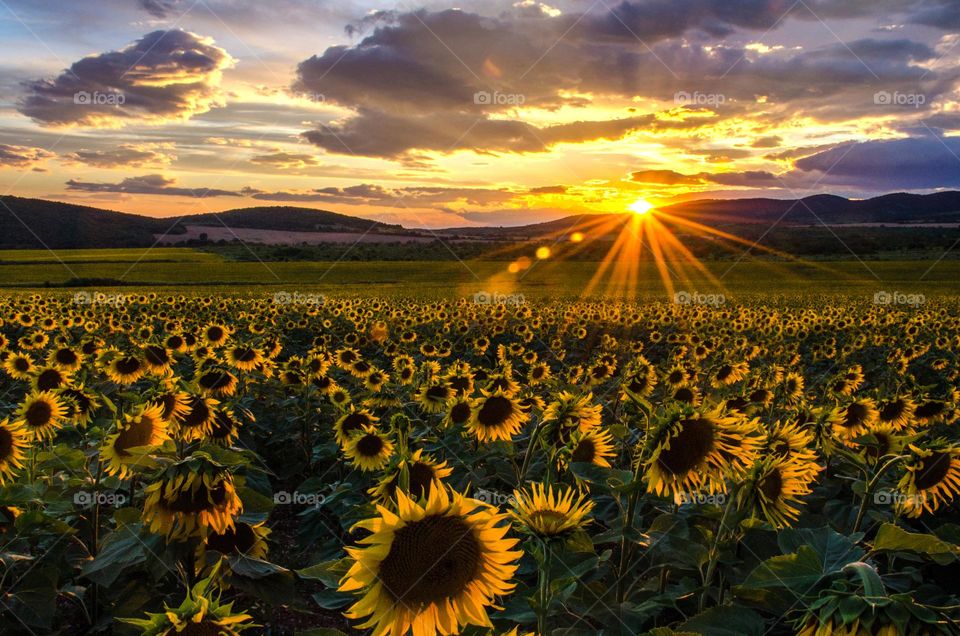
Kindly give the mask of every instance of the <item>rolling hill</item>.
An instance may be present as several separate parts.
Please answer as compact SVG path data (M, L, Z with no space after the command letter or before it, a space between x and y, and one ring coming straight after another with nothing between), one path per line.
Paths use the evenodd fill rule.
M279 244L352 242L361 235L364 242L420 242L439 236L462 240L515 241L582 231L617 233L629 215L590 215L572 216L550 222L514 227L470 227L425 231L411 229L329 211L285 206L244 208L221 212L162 219L46 200L4 196L0 198L0 249L141 247L154 245L162 234L167 237L164 243L205 239L229 241L241 236L244 241ZM777 224L785 226L866 225L886 224L893 226L932 224L960 225L960 192L949 191L924 195L897 193L864 200L853 200L826 194L791 200L762 198L719 200L695 200L661 208L659 212L713 226L751 226Z

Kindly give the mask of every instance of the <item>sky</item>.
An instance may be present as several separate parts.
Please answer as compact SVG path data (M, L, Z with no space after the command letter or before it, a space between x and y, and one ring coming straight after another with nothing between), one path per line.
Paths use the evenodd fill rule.
M382 3L352 0L88 0L0 0L0 193L48 199L164 217L263 205L301 205L421 228L526 224L577 214L624 211L640 197L658 206L694 198L768 197L791 198L826 192L857 198L897 191L927 192L960 188L960 1L951 0L584 0Z

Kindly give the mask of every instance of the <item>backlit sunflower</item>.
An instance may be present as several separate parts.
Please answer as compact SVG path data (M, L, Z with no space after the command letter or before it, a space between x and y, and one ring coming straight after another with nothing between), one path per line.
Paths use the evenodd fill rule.
M367 472L379 470L386 466L393 454L394 446L388 437L380 433L372 426L365 426L362 431L353 433L344 448L345 455L350 459L352 464L362 471Z
M437 487L424 502L416 503L401 492L397 494L397 514L378 506L378 516L358 523L355 527L372 533L359 541L360 547L346 548L353 565L341 581L339 590L363 595L344 615L351 619L362 620L359 629L372 628L372 636L402 636L412 631L413 636L432 636L436 634L458 634L466 624L492 628L486 608L493 605L497 597L509 594L516 587L511 581L522 552L514 550L518 540L505 537L510 525L504 523L505 516L483 503Z
M902 496L898 498L898 506L902 512L912 517L918 517L925 512L932 513L942 505L948 505L960 492L960 447L952 446L939 442L928 448L921 448L912 444L909 447L913 456L905 466L906 470L898 485L899 492Z
M552 439L559 443L566 443L572 434L577 431L584 432L599 427L601 422L601 406L593 403L592 393L577 395L563 390L557 395L556 399L548 404L543 414L543 422Z
M54 393L49 391L34 392L27 395L16 413L17 417L16 423L22 426L30 440L52 439L57 429L63 425L67 412L66 407Z
M734 384L743 379L749 371L749 365L745 362L740 362L736 363L726 363L721 365L711 376L711 385L715 388L720 388Z
M23 467L24 451L29 445L29 437L22 425L15 422L11 423L7 418L0 422L0 487L12 479L19 470Z
M444 379L438 378L432 381L424 383L418 391L415 397L421 409L426 413L438 413L442 411L446 405L447 401L454 396L454 392Z
M63 398L67 409L66 418L72 421L75 425L84 426L90 423L96 410L100 407L100 401L95 394L86 392L81 385L75 388L67 388L60 391L59 396Z
M255 347L247 346L236 346L227 350L225 357L228 364L241 371L250 371L254 369L264 361L264 357L261 351Z
M609 431L599 428L574 432L570 441L561 453L561 464L565 465L569 463L589 463L602 467L611 467L610 461L616 454L612 436Z
M830 421L833 426L834 435L843 442L848 443L863 434L877 421L879 413L873 400L869 398L864 398L853 401L845 407L838 409L831 414Z
M263 559L267 556L268 550L267 538L272 531L262 523L252 524L241 521L236 521L233 528L229 528L224 533L210 532L198 547L199 556L198 561L203 563L205 553L214 552L230 557L241 555L253 559Z
M209 434L213 426L218 401L211 398L191 395L187 398L185 413L175 421L176 425L175 435L186 442L202 439Z
M214 347L222 345L229 339L232 334L232 330L228 327L221 324L211 323L206 326L203 331L202 337L210 346Z
M572 488L555 489L552 485L548 486L538 483L532 483L529 488L515 490L510 515L521 529L531 534L542 537L552 537L569 533L584 528L594 503L588 499L586 494L578 493Z
M42 367L35 369L31 381L32 388L36 391L52 391L64 388L70 384L72 373L53 366Z
M407 470L409 482L409 489L408 493L412 498L421 499L428 496L437 488L443 487L442 480L446 478L452 473L452 469L448 467L446 462L438 462L430 456L423 453L422 449L418 449L407 459L402 460L373 487L368 492L378 503L385 504L395 499L402 471Z
M238 378L231 373L223 369L213 368L208 367L197 377L196 382L201 391L206 395L210 395L214 397L228 397L235 394L238 384Z
M523 410L516 399L502 390L498 390L491 392L484 390L481 397L474 402L472 415L467 425L468 430L481 442L494 441L510 441L522 428L529 419L529 414Z
M361 432L367 427L376 423L379 419L366 409L358 409L352 406L349 411L343 415L334 423L333 427L336 439L341 448L345 448L354 433Z
M64 346L50 352L47 358L47 364L66 372L71 373L80 369L83 364L83 358L81 354L70 347Z
M728 475L741 473L755 461L758 448L754 424L742 418L723 416L719 410L711 413L693 412L677 413L664 420L651 434L645 450L639 457L647 457L644 464L648 491L660 496L671 495L676 503L680 503L683 495L702 492L713 493L726 491L725 479Z
M118 426L117 432L110 435L103 442L100 452L101 459L106 463L106 473L125 479L133 474L133 468L138 464L144 462L144 453L155 448L168 439L167 424L161 417L162 409L156 405L140 407L137 412L125 415L123 421Z
M14 379L21 380L25 380L31 377L31 373L34 369L35 364L33 359L29 354L19 353L10 356L4 363L4 370Z
M133 384L143 376L145 369L145 365L140 359L135 356L129 355L115 355L108 363L104 371L109 379L116 384L125 385Z
M441 428L457 427L464 426L471 419L473 412L473 402L465 397L456 397L448 402L446 413L441 423Z
M799 517L798 503L800 498L810 493L810 485L821 468L813 462L782 457L768 456L757 462L746 478L746 487L741 488L738 494L741 508L749 510L756 516L764 518L768 523L776 528L787 527Z
M153 533L164 535L168 541L185 541L192 537L204 538L213 531L222 534L234 527L234 519L242 511L242 504L235 491L231 473L225 468L202 455L196 454L169 466L158 480L146 487L143 514L144 525Z
M883 424L887 424L895 430L901 430L910 424L912 420L916 405L910 398L899 397L882 403L879 408L878 417L878 421Z

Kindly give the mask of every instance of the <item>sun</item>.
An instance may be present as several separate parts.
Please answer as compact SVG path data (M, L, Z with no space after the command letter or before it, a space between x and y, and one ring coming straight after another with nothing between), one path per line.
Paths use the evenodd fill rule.
M653 205L643 198L639 198L630 205L629 208L634 214L642 216L648 214L654 207Z

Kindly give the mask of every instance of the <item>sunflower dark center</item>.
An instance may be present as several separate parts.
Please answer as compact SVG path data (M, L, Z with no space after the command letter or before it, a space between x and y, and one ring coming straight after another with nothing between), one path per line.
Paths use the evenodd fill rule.
M241 522L237 522L233 530L228 529L224 534L211 533L206 540L206 545L207 549L214 550L223 554L247 553L255 546L257 539L255 532L249 524Z
M776 468L761 479L758 485L759 491L770 501L777 501L782 491L783 482L781 472Z
M498 426L504 424L514 412L514 407L512 401L503 396L492 396L487 399L478 411L477 420L481 425L489 427Z
M50 404L44 401L38 401L31 404L26 411L25 415L25 419L29 426L34 428L43 426L49 423L53 414L53 410Z
M370 423L370 419L363 413L351 413L345 417L341 425L341 432L344 434L348 434L354 431L362 429L366 425Z
M39 374L37 381L37 386L39 390L44 391L52 390L57 388L63 383L63 377L59 372L54 369L48 369Z
M881 408L879 416L882 421L892 421L897 419L904 413L906 406L902 400L897 400L886 404Z
M359 454L365 457L375 457L381 452L384 447L384 442L378 435L372 434L368 434L360 438L357 442L356 448Z
M77 354L68 348L62 348L57 351L55 355L56 361L60 364L71 365L75 364L78 360Z
M219 327L212 327L207 330L206 334L209 341L215 342L219 341L224 335L224 331Z
M235 350L235 356L238 361L243 362L250 362L256 359L256 351L250 348ZM319 367L319 360L314 361ZM314 370L320 370L318 368Z
M677 390L674 394L674 399L681 402L689 403L693 403L695 396L693 390L687 387L685 387Z
M447 399L448 395L448 388L443 385L438 385L430 387L426 392L426 395L429 399L434 400L442 400Z
M166 350L162 347L153 345L147 347L145 350L145 357L149 363L158 366L166 365L169 361L169 357Z
M205 373L199 380L199 384L205 388L211 390L221 390L229 387L232 383L233 378L230 374L218 371Z
M785 439L778 439L770 445L769 452L776 457L785 457L789 455L790 451L790 445Z
M152 419L143 416L139 421L132 424L127 428L121 430L114 444L114 448L117 453L122 456L129 456L127 449L142 446L150 445L153 441L153 427L154 423Z
M917 489L924 490L933 487L942 482L949 472L951 464L951 458L950 454L941 452L935 452L927 457L923 458L920 468L916 472L915 478Z
M27 372L30 368L30 364L28 360L24 358L16 358L13 365L18 372Z
M596 455L596 449L594 443L588 439L582 439L577 445L572 454L572 462L592 462Z
M678 423L679 431L670 441L670 448L662 451L659 456L658 463L661 468L673 475L684 475L702 463L714 448L715 438L715 428L712 422L703 418L682 420Z
M459 376L449 379L449 386L453 389L459 393L465 393L470 387L470 379L466 377Z
M471 409L468 403L460 402L453 406L450 412L450 418L453 423L458 424L463 424L468 420L471 414Z
M849 405L846 411L845 416L842 421L842 425L846 427L853 427L861 425L866 421L868 414L868 410L865 405L858 403L854 403Z
M684 380L684 376L683 372L679 371L674 371L669 374L668 378L668 382L672 384L678 384Z
M183 417L183 425L189 427L201 426L209 421L210 417L210 410L206 403L200 398L194 397L191 401L189 412Z
M127 375L137 372L140 368L140 361L134 357L125 357L117 360L115 363L115 368L120 374Z
M717 372L716 376L718 380L725 380L733 374L733 367L729 365L723 365Z
M4 427L0 427L0 461L8 459L12 453L14 445L13 435L11 434L9 430Z
M397 601L410 608L416 608L456 596L464 592L468 584L478 576L482 560L482 549L471 527L461 519L442 515L432 515L407 525L397 530L387 556L380 564L379 577L388 593Z
M215 623L207 620L204 620L198 623L191 622L186 624L181 631L177 632L180 636L218 636L224 633L223 628Z
M944 412L945 406L943 402L935 401L929 401L918 406L915 412L916 415L921 418L932 418Z

